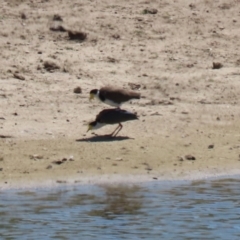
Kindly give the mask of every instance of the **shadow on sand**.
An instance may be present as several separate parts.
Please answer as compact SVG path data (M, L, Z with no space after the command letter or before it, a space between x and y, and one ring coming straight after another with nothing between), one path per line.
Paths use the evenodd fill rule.
M96 135L88 138L84 138L78 139L75 141L80 142L106 142L117 141L121 141L126 140L133 139L135 138L131 138L126 136L119 136L113 137L109 135Z

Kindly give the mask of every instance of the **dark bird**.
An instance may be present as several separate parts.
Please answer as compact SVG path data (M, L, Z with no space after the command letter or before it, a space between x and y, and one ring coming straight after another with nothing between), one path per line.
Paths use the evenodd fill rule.
M121 122L124 122L132 120L137 120L138 118L138 116L134 113L128 112L128 111L117 108L113 109L105 109L100 112L96 117L95 121L89 123L87 131L97 129L104 126L108 124L118 124L117 128L109 135L115 137L118 133L119 133L123 126L122 126Z
M103 87L100 89L94 89L90 91L90 95L89 100L92 100L94 97L99 99L101 101L111 106L118 107L118 109L121 105L122 104L132 99L140 99L140 93L123 89L116 88L108 86L107 87Z

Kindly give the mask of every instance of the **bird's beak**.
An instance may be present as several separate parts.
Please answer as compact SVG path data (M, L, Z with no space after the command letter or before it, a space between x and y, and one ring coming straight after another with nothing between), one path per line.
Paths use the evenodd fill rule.
M94 94L90 94L89 99L90 102L93 98L94 100Z
M87 132L90 130L92 130L92 124L91 126L89 123Z

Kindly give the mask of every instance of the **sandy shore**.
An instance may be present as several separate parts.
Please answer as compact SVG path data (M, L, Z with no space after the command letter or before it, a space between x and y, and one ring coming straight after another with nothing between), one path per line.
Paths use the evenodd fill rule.
M113 140L106 138L93 136L88 138L84 137L80 139L59 138L47 139L28 139L30 140L9 139L1 140L1 156L3 156L0 165L2 169L0 177L0 184L1 188L47 186L72 183L76 184L89 183L93 184L104 183L119 183L164 180L191 179L192 180L203 179L209 177L239 174L240 163L239 158L239 137L234 133L236 129L228 129L227 133L222 131L222 127L207 129L202 127L200 133L188 132L187 128L185 135L181 136L177 133L166 136L162 135L145 137L141 137L139 132L134 135L135 138L129 138L122 135ZM186 159L186 155L190 155L196 160L190 160ZM137 127L141 128L142 121L133 127Z
M240 69L239 47L240 27L239 14L236 1L220 1L215 2L203 0L191 4L187 1L144 1L140 2L118 1L58 1L22 1L12 0L3 2L0 12L1 33L0 96L0 188L21 187L76 183L123 182L187 179L199 179L214 176L239 174L240 164L239 150L240 146L240 115L239 102L240 86L239 81ZM96 101L88 102L88 94L91 89L109 84L141 92L142 99L123 105L124 110L136 111L141 118L137 121L125 123L122 131L115 140L100 136L111 132L115 126L108 126L96 131L99 136L86 132L88 122L94 119L97 113L108 106ZM79 31L87 34L87 38L81 41L70 40L67 31ZM73 91L77 86L83 90L78 94ZM213 69L213 62L217 63L218 69Z

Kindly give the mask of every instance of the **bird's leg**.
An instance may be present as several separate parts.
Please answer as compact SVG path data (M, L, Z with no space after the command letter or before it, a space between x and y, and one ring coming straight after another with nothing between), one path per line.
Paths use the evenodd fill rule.
M114 133L113 137L116 137L119 132L120 132L123 127L121 123L120 122L118 128L119 128L117 132L115 129L115 135Z
M114 134L120 126L119 124L116 129L110 134L110 136L114 136Z

